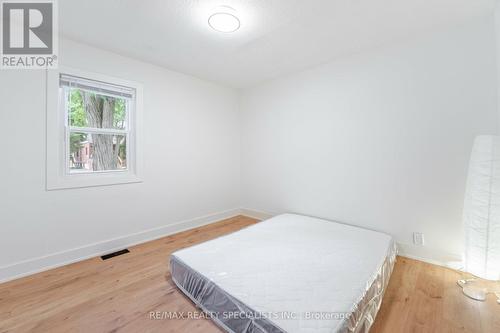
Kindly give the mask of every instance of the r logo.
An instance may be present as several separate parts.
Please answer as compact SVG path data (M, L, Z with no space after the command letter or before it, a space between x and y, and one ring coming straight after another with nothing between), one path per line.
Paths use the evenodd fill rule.
M27 2L5 1L2 4L2 50L4 55L14 55L27 54L34 55L53 54L53 33L54 29L53 24L53 3L49 1L45 2Z

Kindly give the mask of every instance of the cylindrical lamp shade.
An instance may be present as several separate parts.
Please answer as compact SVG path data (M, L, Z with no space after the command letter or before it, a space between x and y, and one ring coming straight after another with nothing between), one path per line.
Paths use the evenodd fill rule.
M466 190L464 206L465 248L464 258L465 270L473 275L490 280L500 280L500 136L478 136L474 142L469 167Z

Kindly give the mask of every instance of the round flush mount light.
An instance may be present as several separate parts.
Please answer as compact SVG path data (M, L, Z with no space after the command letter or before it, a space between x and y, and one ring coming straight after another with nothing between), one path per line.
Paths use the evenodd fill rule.
M240 27L240 21L236 15L234 10L230 7L226 6L222 6L217 8L216 12L209 16L208 21L209 26L213 29L219 32L227 33L231 33L237 31Z

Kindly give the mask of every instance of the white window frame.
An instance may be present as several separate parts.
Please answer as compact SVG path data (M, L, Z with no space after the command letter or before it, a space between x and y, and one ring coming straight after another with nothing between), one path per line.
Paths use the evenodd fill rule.
M141 173L142 166L141 143L141 137L143 106L143 89L140 83L117 78L106 75L69 68L59 66L58 70L47 70L47 107L46 111L47 121L47 181L46 186L47 190L52 190L133 183L142 182ZM131 101L127 111L127 130L108 129L98 129L99 133L109 132L111 134L123 133L127 135L127 169L121 170L109 170L93 172L70 173L68 161L69 145L68 141L69 127L65 99L60 95L65 93L60 87L60 78L61 74L102 82L109 84L128 87L135 90L135 99ZM97 131L90 128L81 128L81 132L92 133ZM78 129L73 126L73 130Z

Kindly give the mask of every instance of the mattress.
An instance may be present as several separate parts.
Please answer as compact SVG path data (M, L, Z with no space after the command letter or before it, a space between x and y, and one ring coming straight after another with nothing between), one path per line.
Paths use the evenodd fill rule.
M231 234L174 252L170 258L170 268L173 281L188 297L225 331L238 333L289 332L314 333L351 332L368 332L379 308L396 258L396 249L394 241L389 235L322 219L292 214L282 214Z

